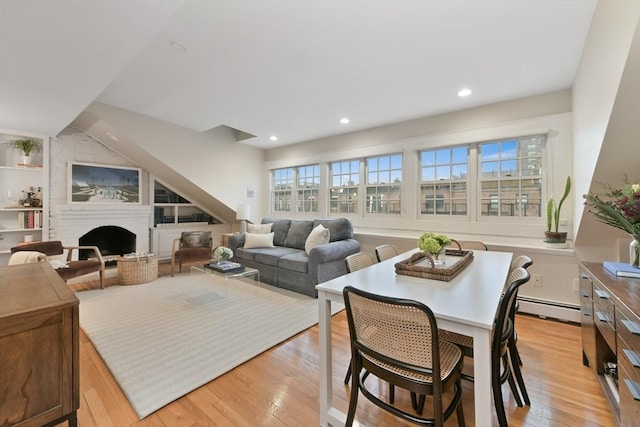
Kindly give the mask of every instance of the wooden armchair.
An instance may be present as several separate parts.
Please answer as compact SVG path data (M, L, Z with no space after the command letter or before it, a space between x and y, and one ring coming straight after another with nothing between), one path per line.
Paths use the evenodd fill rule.
M21 251L32 251L39 252L47 256L63 255L67 250L66 267L55 269L58 274L65 282L70 279L97 271L100 275L100 286L104 289L105 264L99 249L97 246L63 246L61 241L48 241L44 242L38 242L25 244L11 248L11 254ZM81 249L92 250L96 257L86 260L80 260L72 261L73 250L79 250Z
M207 261L211 260L213 247L213 243L210 231L193 231L189 232L182 232L181 237L174 239L172 248L171 267L171 276L174 277L175 264L178 263L179 271L182 272L182 262L199 261L197 260Z

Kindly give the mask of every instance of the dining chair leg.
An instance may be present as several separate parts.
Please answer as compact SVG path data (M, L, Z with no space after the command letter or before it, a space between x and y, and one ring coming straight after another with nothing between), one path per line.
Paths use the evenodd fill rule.
M494 404L499 424L500 427L508 427L502 394L501 384L502 385L500 372L501 358L493 357L492 360L492 390L494 398Z
M347 419L344 427L351 427L353 424L357 407L357 403L358 395L359 388L357 383L358 379L356 376L354 376L350 394L349 406L348 410Z
M349 384L349 383L351 376L352 369L351 365L351 361L348 367L348 371L347 369L346 375L344 379L344 384Z
M460 401L457 406L456 409L456 416L458 420L458 426L461 427L465 427L465 423L462 399L460 399ZM456 386L460 391L462 388L462 384L461 380L457 380Z
M503 377L508 381L511 391L516 401L518 407L522 407L524 406L517 386L516 385L514 377L513 370L508 354L505 354L502 359L503 359L503 363L504 369Z
M515 375L518 385L521 394L525 404L528 406L531 406L530 400L526 388L520 367L519 363L513 361L513 356L512 361L513 374ZM509 341L509 350L510 354L513 348L517 353L517 348L514 342Z

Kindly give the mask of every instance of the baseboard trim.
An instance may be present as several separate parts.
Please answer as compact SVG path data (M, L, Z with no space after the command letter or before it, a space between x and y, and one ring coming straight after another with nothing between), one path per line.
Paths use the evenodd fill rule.
M576 305L567 304L550 301L534 299L534 298L523 297L519 299L519 312L536 315L542 318L546 318L548 317L563 321L581 323L581 316L580 307Z

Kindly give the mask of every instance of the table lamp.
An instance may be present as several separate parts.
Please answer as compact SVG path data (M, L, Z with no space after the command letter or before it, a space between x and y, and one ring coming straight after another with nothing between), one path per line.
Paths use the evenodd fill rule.
M246 225L246 220L250 220L250 205L246 204L239 204L237 207L236 219L241 221L241 231L242 233L246 233L247 226Z

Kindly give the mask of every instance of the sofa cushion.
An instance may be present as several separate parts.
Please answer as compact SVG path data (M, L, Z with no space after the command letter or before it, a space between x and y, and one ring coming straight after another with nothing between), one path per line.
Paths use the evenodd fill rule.
M274 232L274 239L273 241L275 246L283 246L291 223L291 220L285 219L278 219L278 220L271 218L263 218L262 224L273 223L272 228L272 232Z
M348 219L344 218L337 218L335 219L318 219L314 220L313 226L315 227L320 224L321 224L330 231L330 242L349 239L353 239L353 227L351 223Z
M255 252L254 258L255 262L260 264L272 266L277 267L279 266L279 258L300 252L305 253L297 249L285 247L280 247L276 246L272 248L255 249L256 253Z
M306 241L313 228L313 221L292 221L289 228L286 239L285 238L284 246L304 250Z
M247 232L250 233L263 234L267 234L272 232L272 227L273 223L268 223L266 224L247 224Z
M274 233L272 232L267 234L245 233L245 241L244 246L246 249L259 248L268 248L274 246L273 241L274 237Z
M280 257L278 261L278 267L281 269L299 272L299 273L308 274L308 269L309 259L306 252L302 251L294 253Z
M311 232L307 238L305 245L305 251L308 255L312 249L321 244L325 244L329 242L330 238L330 231L323 226L322 224L318 224Z

